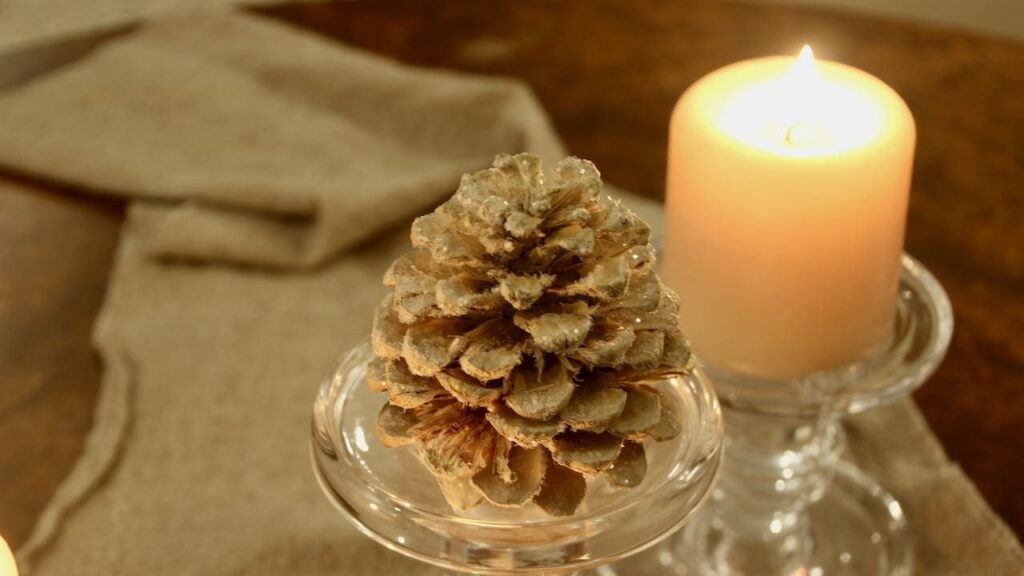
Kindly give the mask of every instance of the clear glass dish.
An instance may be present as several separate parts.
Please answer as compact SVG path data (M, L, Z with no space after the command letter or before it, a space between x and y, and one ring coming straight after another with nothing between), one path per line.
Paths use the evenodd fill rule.
M722 423L717 398L699 371L685 377L667 377L655 383L671 399L682 416L683 430L677 438L663 442L646 441L648 471L641 485L626 490L610 486L600 476L590 481L585 499L574 516L554 519L532 504L522 509L502 509L485 504L461 513L450 508L436 481L409 447L387 448L380 443L375 432L376 417L387 396L371 392L364 383L366 366L373 355L367 342L349 351L334 374L323 383L314 404L312 434L313 467L320 486L336 509L368 536L392 550L445 569L484 574L560 574L604 566L657 544L683 525L708 496L716 477L721 454ZM676 551L670 543L657 554L662 562ZM605 568L601 574L615 574Z

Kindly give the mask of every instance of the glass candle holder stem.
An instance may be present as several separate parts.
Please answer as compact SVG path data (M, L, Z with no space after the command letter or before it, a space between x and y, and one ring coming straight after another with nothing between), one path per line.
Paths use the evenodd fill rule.
M801 565L809 525L807 515L808 506L819 499L826 489L841 451L842 432L834 417L825 416L781 417L725 409L724 415L728 438L720 483L713 495L712 506L722 550L756 547L764 549L756 560L757 565L745 568L751 573L770 565L772 573L790 573Z

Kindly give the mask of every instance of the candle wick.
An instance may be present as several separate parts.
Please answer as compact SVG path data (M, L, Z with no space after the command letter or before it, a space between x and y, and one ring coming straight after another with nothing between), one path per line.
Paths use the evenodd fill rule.
M784 139L787 146L796 148L800 148L812 146L817 142L821 135L815 130L813 126L805 122L796 122L788 126L785 132Z
M801 124L797 123L791 125L786 129L785 136L785 141L788 147L800 147L801 131Z

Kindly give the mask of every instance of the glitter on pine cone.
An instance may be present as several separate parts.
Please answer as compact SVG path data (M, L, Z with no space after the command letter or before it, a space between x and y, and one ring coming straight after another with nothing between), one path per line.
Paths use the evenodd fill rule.
M453 507L466 510L485 500L499 507L521 507L533 502L555 517L573 515L585 495L587 479L602 473L612 486L631 487L642 482L647 467L644 440L667 440L680 433L678 415L651 382L664 374L689 372L693 362L686 340L677 327L678 299L656 276L649 226L616 201L602 195L600 175L591 162L572 157L559 161L550 181L546 183L539 158L531 154L499 155L490 169L464 175L454 196L430 214L418 218L411 227L414 250L396 260L383 278L392 290L375 312L372 341L376 358L367 369L367 384L390 398L378 417L378 437L389 448L412 443Z

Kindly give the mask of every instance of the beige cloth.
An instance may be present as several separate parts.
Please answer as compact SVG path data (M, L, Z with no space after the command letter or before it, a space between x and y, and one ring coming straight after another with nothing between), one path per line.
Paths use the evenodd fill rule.
M31 46L37 46L74 35L85 35L128 25L141 18L152 18L168 12L214 6L283 4L305 0L90 0L86 2L79 0L0 0L0 51L16 50Z
M517 82L412 69L251 16L208 13L165 19L105 47L85 60L0 97L0 166L95 192L133 197L108 294L94 337L107 368L93 432L80 462L58 491L19 557L39 575L416 574L426 569L359 536L329 505L312 480L308 452L310 409L315 390L343 351L368 334L371 310L384 292L379 280L389 261L408 248L406 224L452 192L461 173L488 165L494 153L533 150L553 162L563 149L530 92ZM1020 575L1024 562L1019 544L940 449L910 401L870 414L852 425L853 451L904 503L916 531L923 574ZM637 200L642 215L657 219L657 209Z
M488 165L496 151L530 149L554 159L561 149L531 92L519 83L407 68L352 50L339 50L329 43L255 24L256 17L168 19L43 82L31 84L3 102L0 118L2 155L7 166L45 178L56 178L89 191L149 198L153 222L142 230L146 251L159 256L291 267L316 265L340 250L427 210L449 193L461 174Z

